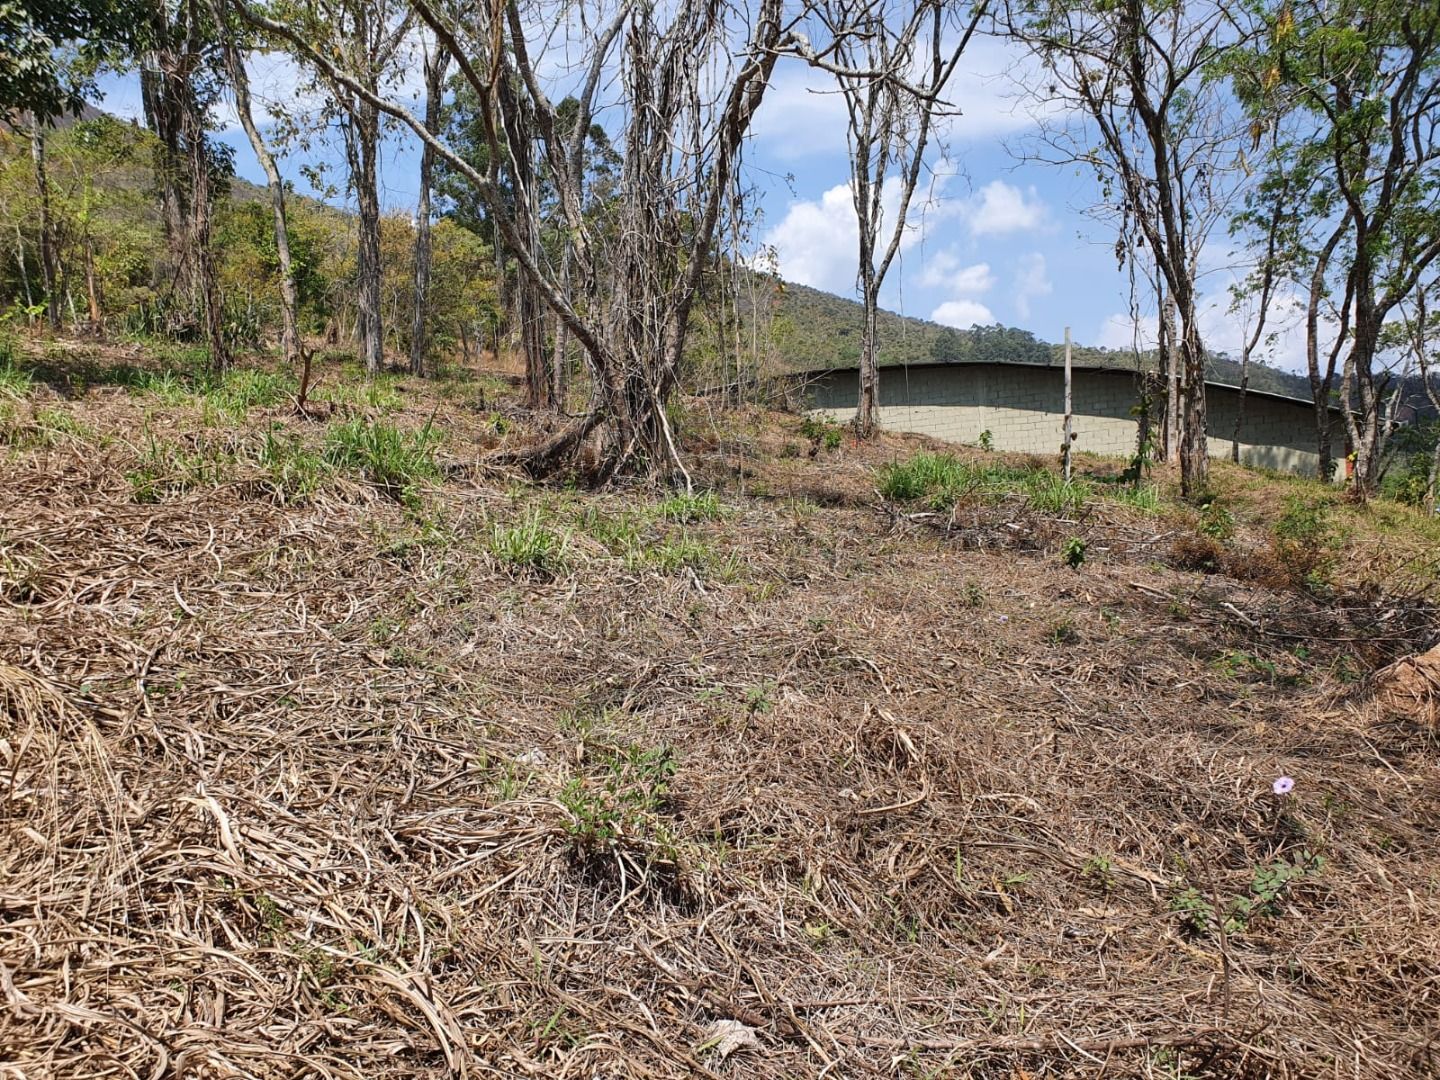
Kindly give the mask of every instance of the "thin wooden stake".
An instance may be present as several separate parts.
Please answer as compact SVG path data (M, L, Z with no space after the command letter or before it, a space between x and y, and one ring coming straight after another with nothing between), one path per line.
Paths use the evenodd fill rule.
M1062 449L1063 471L1063 481L1067 484L1071 481L1071 450L1073 438L1072 387L1072 360L1071 331L1068 325L1065 329L1064 390L1064 440Z

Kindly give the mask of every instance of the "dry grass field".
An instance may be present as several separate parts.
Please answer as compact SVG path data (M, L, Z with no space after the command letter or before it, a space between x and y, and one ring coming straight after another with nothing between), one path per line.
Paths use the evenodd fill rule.
M1401 506L1352 507L1321 485L1218 466L1212 503L1182 507L1164 470L1136 488L1098 459L1067 489L1052 466L889 435L870 447L778 412L677 408L698 494L538 487L496 465L495 452L538 436L501 379L386 377L368 388L331 362L320 366L325 419L295 417L285 377L259 371L210 382L171 371L151 351L59 343L9 366L0 399L0 1078L557 1077L1389 1078L1440 1074L1440 735L1420 707L1383 706L1386 667L1439 641L1440 529Z

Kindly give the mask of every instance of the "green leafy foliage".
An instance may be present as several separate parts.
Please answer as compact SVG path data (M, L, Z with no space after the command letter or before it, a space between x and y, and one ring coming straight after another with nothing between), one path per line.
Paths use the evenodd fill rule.
M559 795L560 804L571 814L566 828L578 854L588 857L606 853L628 839L631 843L652 838L656 831L655 816L663 805L676 770L674 755L668 747L650 749L628 746L596 753L596 766L589 775L574 777L565 784Z
M1215 903L1197 888L1191 886L1175 890L1170 902L1171 910L1181 915L1183 924L1188 932L1198 936L1209 932L1221 917L1226 935L1241 935L1250 930L1256 920L1278 916L1280 903L1294 885L1321 873L1327 864L1324 856L1310 851L1302 851L1289 858L1258 866L1253 869L1252 879L1246 892L1234 897L1217 912Z

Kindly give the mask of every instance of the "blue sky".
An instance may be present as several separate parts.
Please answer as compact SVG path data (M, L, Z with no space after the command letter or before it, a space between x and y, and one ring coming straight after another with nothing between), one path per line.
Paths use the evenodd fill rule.
M1127 274L1116 265L1113 232L1085 212L1099 197L1092 179L1076 171L1024 160L1039 120L1023 83L1035 69L1014 47L993 38L975 39L946 95L959 112L944 134L949 158L935 162L911 211L912 227L881 294L884 307L963 328L975 323L999 322L1029 330L1043 340L1060 341L1068 324L1077 342L1127 349L1135 336ZM849 193L843 105L833 93L824 93L829 78L794 61L782 61L756 121L746 156L749 180L759 191L756 239L771 248L784 278L846 296L854 296L855 226ZM1210 347L1237 353L1245 331L1244 318L1229 311L1227 287L1236 272L1228 242L1224 238L1207 253L1205 336ZM418 148L412 136L398 130L389 136L383 153L382 200L387 209L404 212L415 207ZM267 100L305 106L293 64L283 58L258 56L251 59L252 87L260 109ZM282 158L282 170L301 191L313 192L300 170L306 165L330 164L330 182L344 190L339 145L320 139ZM261 184L264 178L233 115L221 111L219 137L236 149L237 172ZM104 80L105 108L125 117L139 114L138 80L130 74ZM1285 335L1261 358L1298 371L1301 357L1294 333ZM415 104L416 82L409 74L396 93ZM1154 322L1147 310L1140 330L1147 340Z

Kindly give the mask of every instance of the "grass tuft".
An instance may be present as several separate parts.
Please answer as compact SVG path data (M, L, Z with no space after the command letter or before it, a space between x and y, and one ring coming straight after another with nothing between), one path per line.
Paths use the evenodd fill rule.
M497 522L492 528L489 550L500 563L508 568L544 577L555 577L564 571L569 562L569 535L563 531L550 527L538 510L533 510L515 526L505 526Z
M32 383L31 375L18 366L16 348L13 335L0 326L0 397L19 398L29 393Z
M283 505L302 505L312 500L333 474L333 467L322 452L307 446L296 436L278 432L272 427L266 432L258 457L258 464L266 471L268 484L277 502Z
M679 493L661 502L657 507L658 514L665 519L676 523L687 524L695 522L717 520L728 512L712 491L699 494Z
M420 431L408 432L384 422L356 418L332 428L327 437L323 455L326 462L337 469L349 469L359 472L365 479L397 501L410 505L418 501L418 485L440 478L440 469L435 457L435 448L442 438L429 421Z
M994 499L1010 494L1024 495L1038 511L1053 513L1076 512L1084 507L1092 492L1090 484L1083 480L1063 481L1058 474L1042 468L1017 468L996 463L970 464L950 454L921 452L904 461L891 463L880 470L877 487L883 497L897 501L927 500L935 509L948 509L968 495L975 494Z

